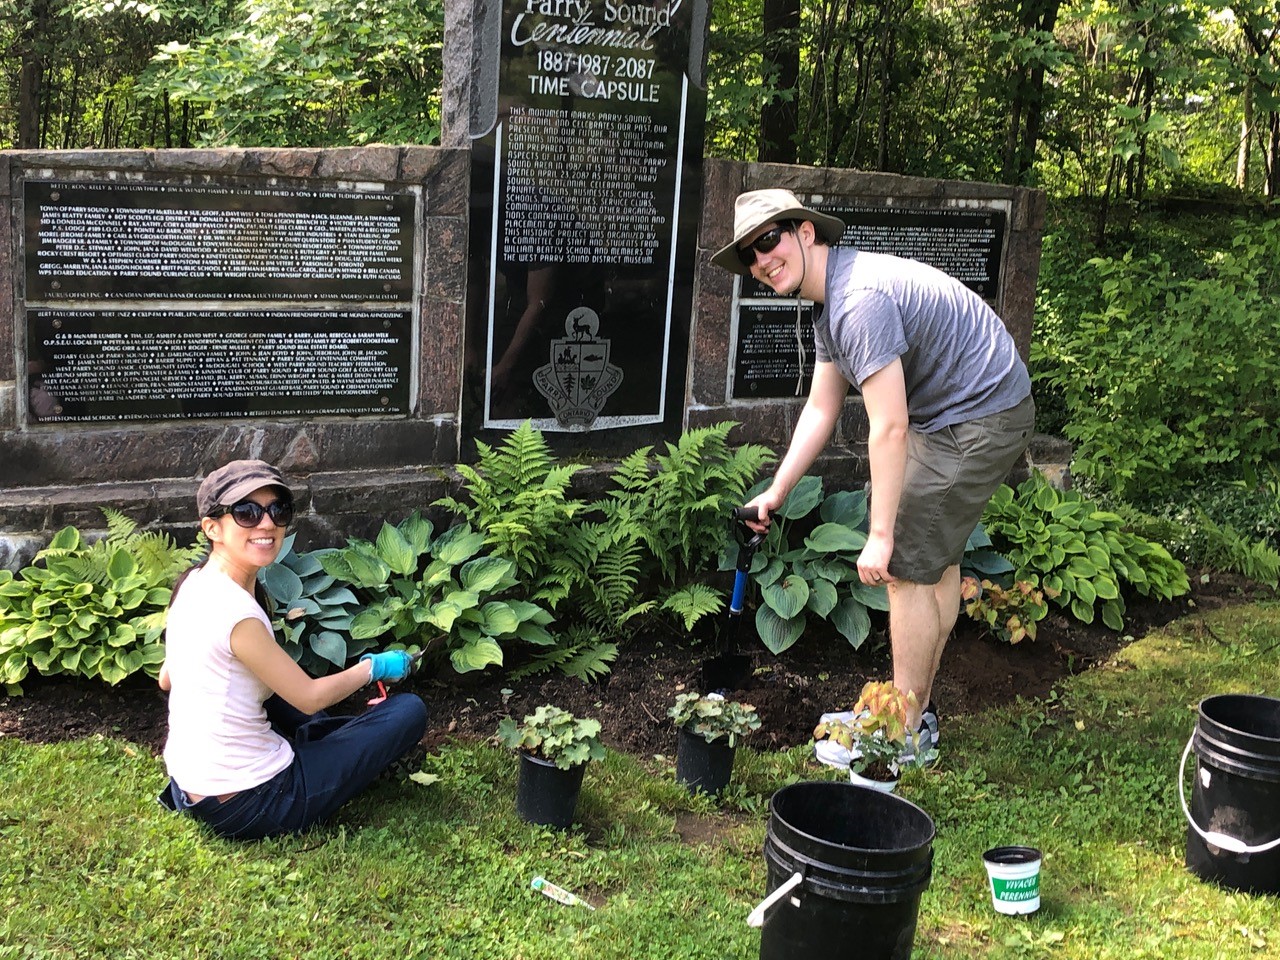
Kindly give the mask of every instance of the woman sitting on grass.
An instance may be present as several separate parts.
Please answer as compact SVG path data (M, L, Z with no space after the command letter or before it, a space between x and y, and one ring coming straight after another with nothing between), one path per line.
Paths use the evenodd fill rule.
M170 694L165 761L171 780L159 799L163 805L197 818L223 838L252 839L301 831L330 816L421 740L426 724L426 707L413 693L393 696L357 717L330 717L322 711L375 680L404 680L413 662L404 650L364 655L357 664L335 675L310 678L275 641L257 574L277 558L293 513L293 496L276 468L259 460L232 461L204 478L197 495L200 524L212 547L207 558L182 576L174 588L166 631L166 659L158 680Z

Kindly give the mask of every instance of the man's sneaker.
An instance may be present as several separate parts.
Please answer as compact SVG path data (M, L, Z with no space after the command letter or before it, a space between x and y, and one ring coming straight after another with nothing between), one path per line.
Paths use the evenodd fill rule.
M939 722L936 708L931 700L922 712L920 724L918 728L918 741L917 748L921 756L925 758L921 766L930 767L936 763L940 744ZM916 751L910 749L901 756L900 765L905 768L916 763Z
M841 769L848 769L853 759L851 752L839 743L831 739L824 739L816 741L814 749L816 759L825 765ZM852 711L823 713L820 717L820 723L826 723L837 720L849 725L854 719L856 714Z

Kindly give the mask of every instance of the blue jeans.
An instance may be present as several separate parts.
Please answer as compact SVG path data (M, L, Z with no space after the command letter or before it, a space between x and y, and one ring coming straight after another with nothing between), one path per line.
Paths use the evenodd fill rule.
M212 796L193 803L172 779L158 800L169 809L186 813L206 824L216 835L231 839L255 839L303 831L333 814L421 740L426 728L427 710L421 698L401 692L356 717L333 717L323 712L307 716L275 695L266 701L267 716L276 732L290 742L295 753L292 765L264 783L238 793L223 802Z

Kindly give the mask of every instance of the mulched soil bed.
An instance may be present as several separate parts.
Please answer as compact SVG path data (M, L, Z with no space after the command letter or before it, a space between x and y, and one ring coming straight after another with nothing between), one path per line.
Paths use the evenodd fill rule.
M431 749L452 737L483 738L491 736L503 715L520 717L546 702L601 720L607 745L638 755L674 754L676 735L665 713L678 692L699 687L702 663L716 652L713 645L678 636L637 635L622 643L611 674L589 685L553 672L516 682L499 673L455 675L446 663L421 673L400 687L419 693L428 703L431 719L425 743ZM974 712L1021 697L1040 698L1064 677L1106 660L1127 641L1186 614L1268 595L1247 582L1219 575L1204 579L1192 573L1193 594L1173 602L1130 601L1124 637L1098 625L1084 625L1055 613L1040 624L1038 639L1011 645L990 638L962 614L944 655L933 697L942 715ZM854 651L842 638L825 632L808 634L781 657L774 657L753 639L750 617L741 624L742 648L752 656L753 676L734 697L756 705L764 726L750 741L755 748L784 748L807 742L821 712L851 707L864 681L889 677L889 659L883 622L877 622L862 650ZM160 752L166 731L166 699L150 679L133 677L114 688L81 679L29 677L24 683L24 696L0 698L0 734L35 742L52 742L102 734L132 741ZM355 698L336 709L354 713L363 708L362 698Z

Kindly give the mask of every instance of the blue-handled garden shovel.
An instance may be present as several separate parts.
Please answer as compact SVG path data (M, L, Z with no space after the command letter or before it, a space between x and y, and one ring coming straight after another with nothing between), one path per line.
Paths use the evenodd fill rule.
M757 519L758 513L756 507L737 507L732 512L732 522L735 538L739 546L735 568L735 579L729 607L729 624L722 636L718 654L703 663L702 670L702 688L710 692L724 692L743 689L751 675L751 657L740 650L739 638L741 615L744 609L750 569L756 551L766 536L751 529L745 521Z

